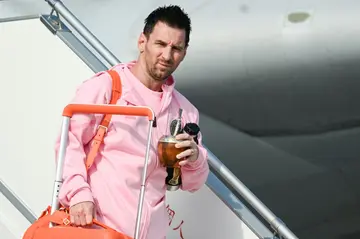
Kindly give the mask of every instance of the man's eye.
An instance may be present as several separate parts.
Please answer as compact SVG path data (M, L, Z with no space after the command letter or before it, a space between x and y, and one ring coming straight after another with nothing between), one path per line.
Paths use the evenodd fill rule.
M161 46L165 46L166 44L162 42L157 42L156 44Z

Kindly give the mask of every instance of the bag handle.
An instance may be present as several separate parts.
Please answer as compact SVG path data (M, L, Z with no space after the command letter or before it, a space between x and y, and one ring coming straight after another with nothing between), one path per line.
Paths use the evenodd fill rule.
M100 146L103 141L104 137L107 132L109 123L110 123L112 115L110 114L106 114L98 127L97 132L92 141L90 150L87 156L86 163L86 169L89 170L92 165L97 154ZM107 72L108 72L112 79L112 88L111 99L109 103L110 104L116 104L118 99L121 97L122 91L121 80L119 75L116 71L112 70L108 70Z
M48 210L45 210L45 214L47 214L47 220L45 220L42 222L46 221L47 225L49 223L53 223L58 225L71 226L72 226L69 219L70 217L70 215L64 211L57 210L52 214L50 214L50 210L46 209ZM109 230L116 232L118 232L117 231L110 227L100 222L95 219L93 219L92 222L93 224L98 226L104 229ZM124 238L131 239L133 239L131 237L127 236L124 234L122 234ZM46 215L42 215L41 217L45 216Z
M60 211L58 210L51 214L49 212L48 217L48 221L52 223L60 225L71 226L70 221L70 215L64 211ZM113 229L100 222L95 219L93 219L92 222L93 224L101 227L104 229L113 230Z

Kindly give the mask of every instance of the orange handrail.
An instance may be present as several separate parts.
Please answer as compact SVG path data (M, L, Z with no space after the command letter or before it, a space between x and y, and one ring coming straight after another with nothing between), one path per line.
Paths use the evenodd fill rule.
M126 106L106 105L84 104L69 104L64 108L62 116L70 117L70 118L76 113L99 114L113 114L122 115L143 116L147 116L150 120L154 120L155 116L153 111L152 109L148 107L138 106Z

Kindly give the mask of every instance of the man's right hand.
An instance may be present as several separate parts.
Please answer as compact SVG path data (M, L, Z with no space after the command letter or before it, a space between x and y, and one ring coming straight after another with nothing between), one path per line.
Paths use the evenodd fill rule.
M85 226L91 224L93 219L95 216L95 208L93 203L89 201L85 201L87 202L81 202L76 204L71 207L70 208L70 220L73 225L80 226Z

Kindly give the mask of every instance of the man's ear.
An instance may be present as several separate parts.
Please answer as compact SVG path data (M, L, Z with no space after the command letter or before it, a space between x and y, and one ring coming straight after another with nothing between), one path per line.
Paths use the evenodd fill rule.
M187 45L184 50L184 58L186 56L188 47Z
M138 39L138 48L141 54L142 53L143 53L145 49L145 45L147 41L147 39L145 35L143 34L145 33L141 33Z
M184 59L187 53L187 51L188 47L186 46L183 52L183 59Z

